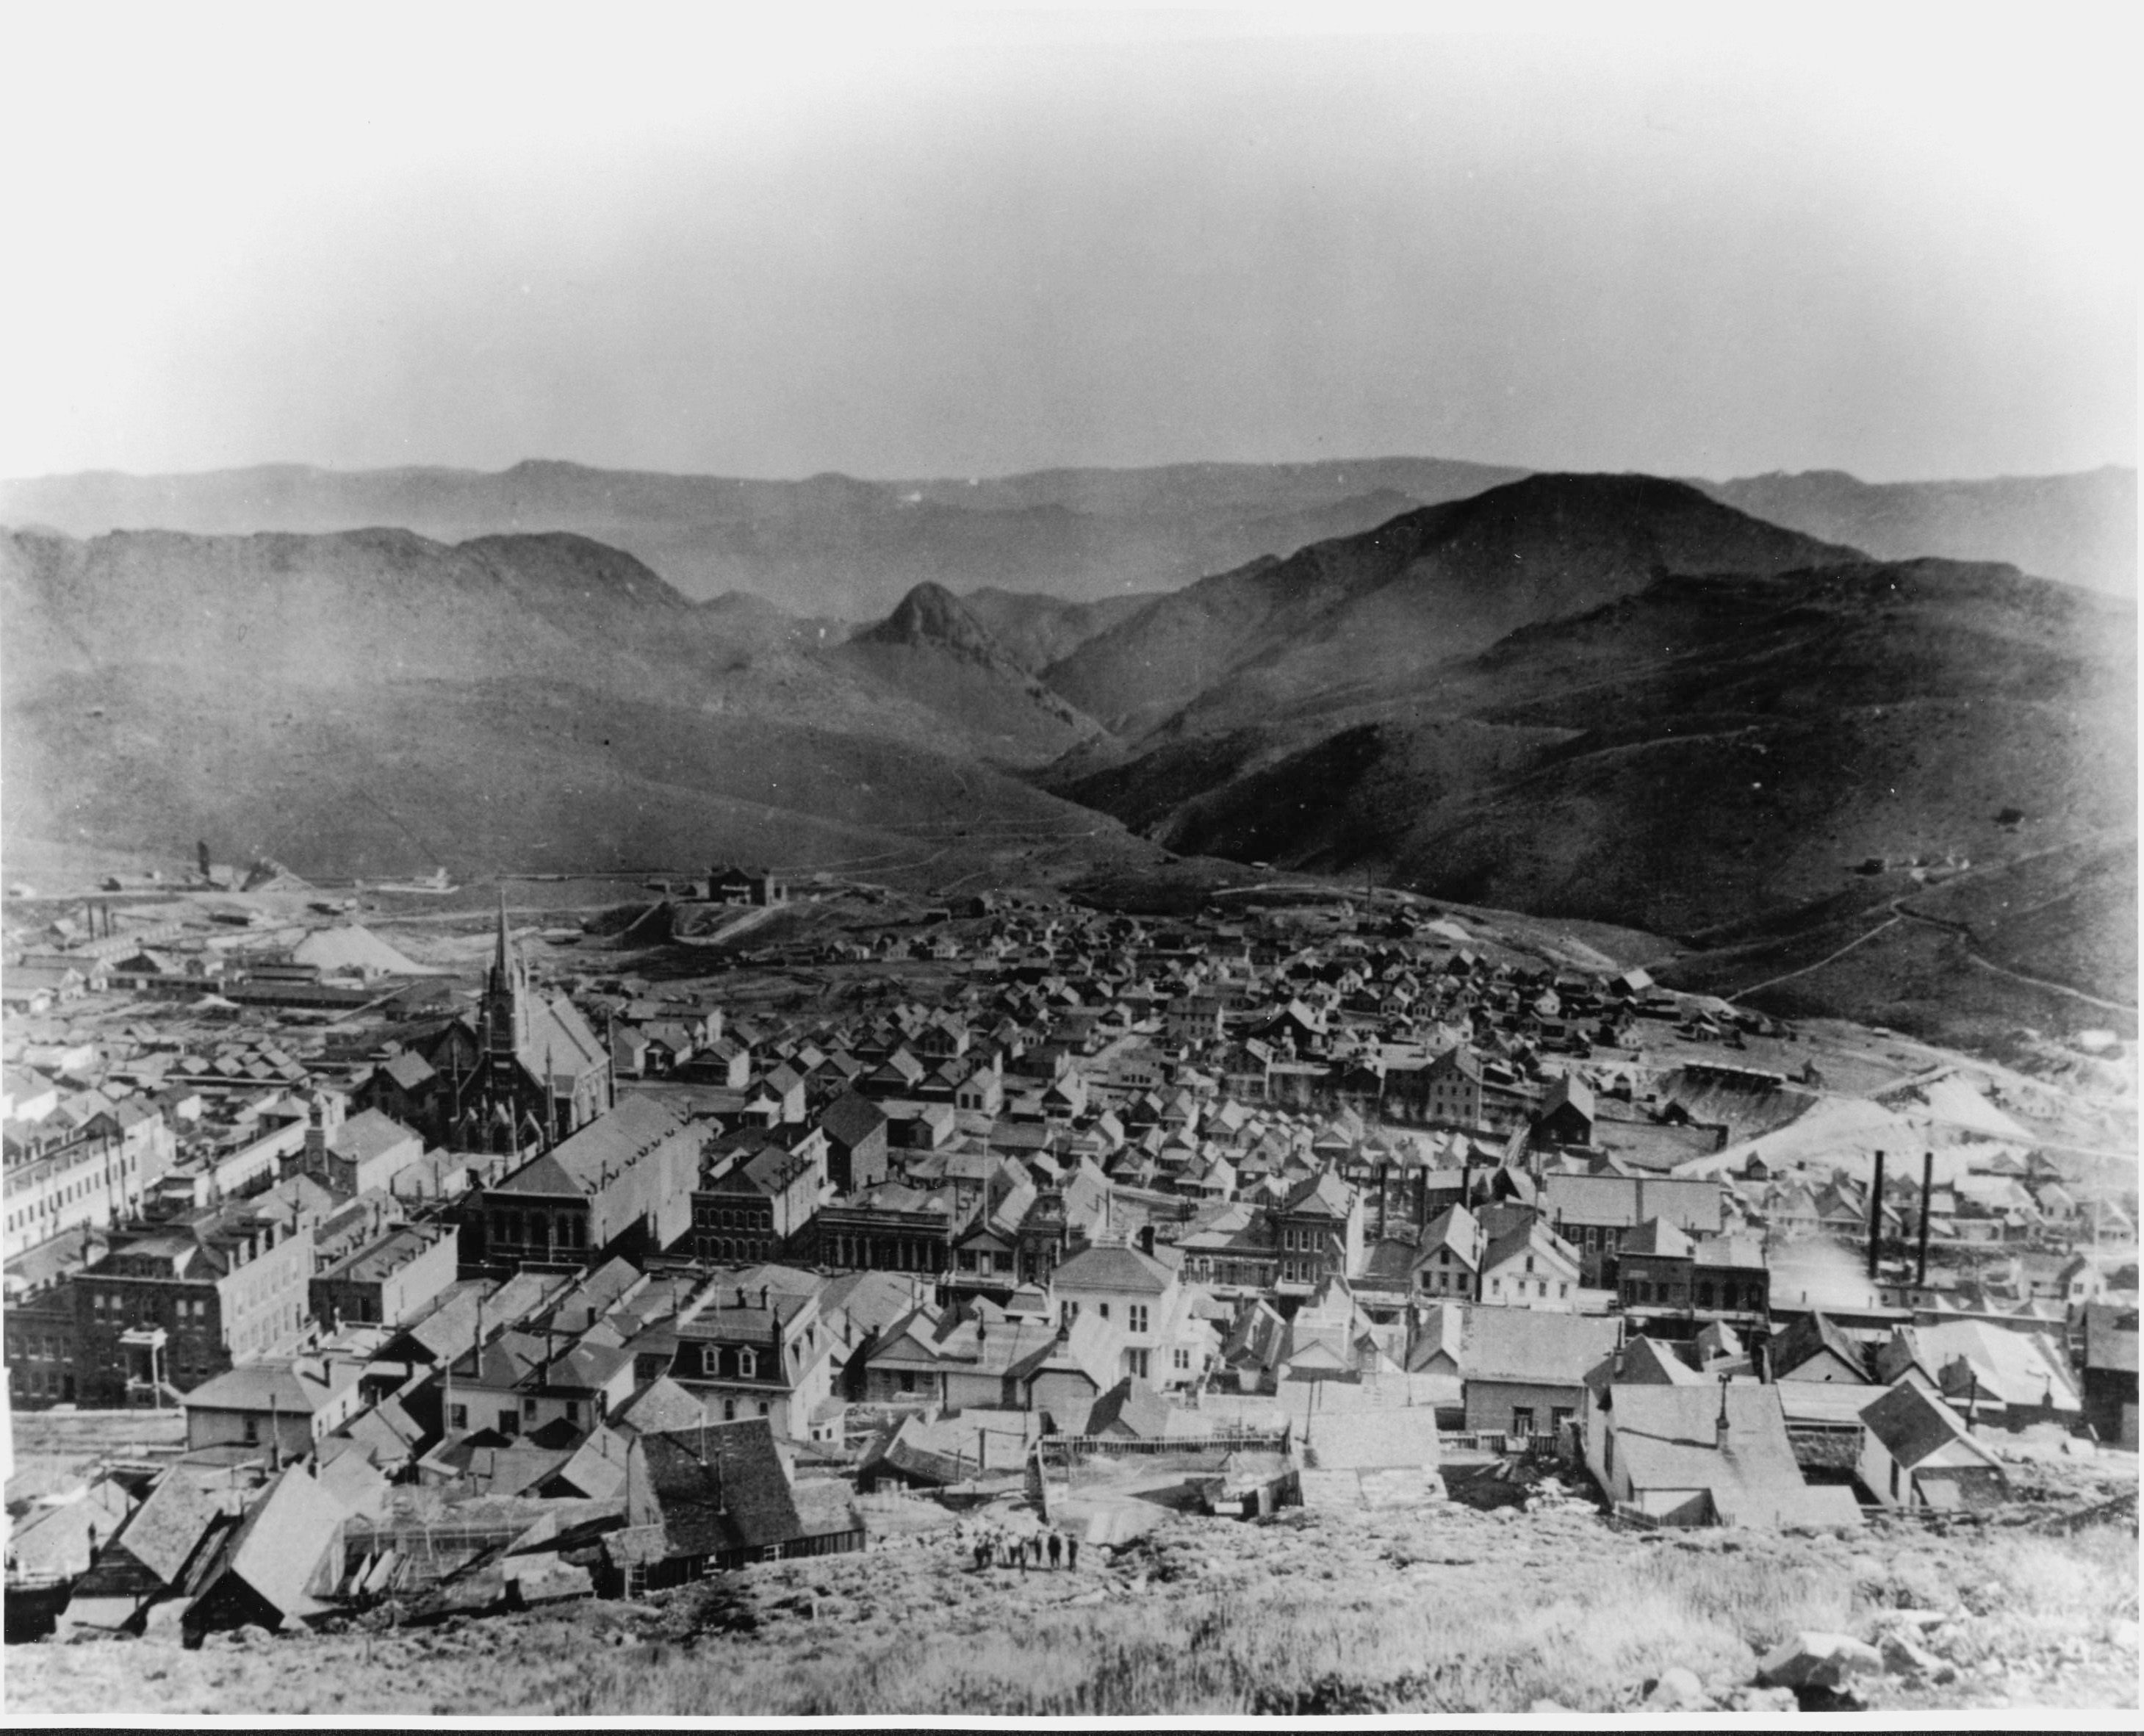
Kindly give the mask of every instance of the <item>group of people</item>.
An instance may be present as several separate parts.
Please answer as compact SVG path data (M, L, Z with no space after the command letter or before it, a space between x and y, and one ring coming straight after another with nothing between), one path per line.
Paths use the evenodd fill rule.
M975 1570L980 1572L993 1565L1019 1568L1024 1574L1031 1568L1076 1569L1079 1541L1076 1534L1050 1530L1015 1533L997 1525L980 1525L965 1530L964 1543L973 1556Z

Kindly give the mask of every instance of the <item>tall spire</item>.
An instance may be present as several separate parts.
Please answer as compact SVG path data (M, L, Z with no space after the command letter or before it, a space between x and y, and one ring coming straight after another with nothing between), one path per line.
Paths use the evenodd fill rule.
M503 987L509 970L509 942L504 882L499 882L494 969Z

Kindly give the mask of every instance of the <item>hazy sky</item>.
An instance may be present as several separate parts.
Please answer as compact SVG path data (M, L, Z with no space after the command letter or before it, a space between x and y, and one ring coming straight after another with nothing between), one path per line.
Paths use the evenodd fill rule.
M745 11L361 8L17 8L5 22L8 280L0 286L0 474L202 469L267 461L504 466L526 457L737 474L961 475L1066 464L1425 454L1553 467L1723 474L1837 466L1875 479L2052 471L2136 461L2136 61L2109 12L1780 9L1792 33L1716 35L1711 11L1541 10L1516 33L1394 32L1391 15L1274 14L812 14L780 33Z

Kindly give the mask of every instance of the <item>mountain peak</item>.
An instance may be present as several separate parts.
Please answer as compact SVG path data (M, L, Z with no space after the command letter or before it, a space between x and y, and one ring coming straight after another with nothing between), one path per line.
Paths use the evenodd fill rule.
M885 621L857 636L866 642L901 645L936 644L980 659L990 659L1002 655L995 640L971 611L948 589L933 581L916 584Z

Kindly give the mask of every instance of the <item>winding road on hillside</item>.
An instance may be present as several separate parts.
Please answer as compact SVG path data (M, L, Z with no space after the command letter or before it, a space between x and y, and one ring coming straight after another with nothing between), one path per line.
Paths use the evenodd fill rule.
M1891 913L1886 920L1824 958L1811 964L1738 990L1726 998L1735 1000L1823 969L1903 921L1916 923L1939 930L1958 940L1966 959L1974 965L2020 985L2073 998L2102 1009L2133 1017L2139 1014L2137 1006L2098 997L2067 985L2033 977L2009 969L1984 957L1972 948L1975 937L1968 925L1928 915L1908 906L1905 895L1889 900L1885 906Z

